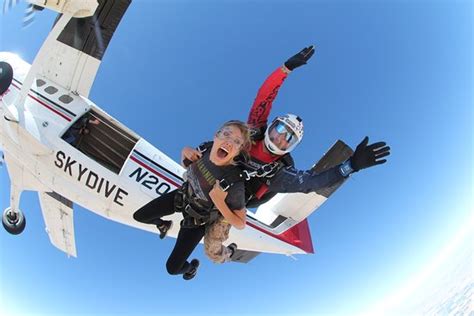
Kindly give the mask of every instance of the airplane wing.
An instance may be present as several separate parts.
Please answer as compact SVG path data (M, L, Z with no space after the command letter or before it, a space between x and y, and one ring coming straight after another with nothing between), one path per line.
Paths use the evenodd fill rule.
M300 249L304 253L314 253L311 234L307 220L307 218L323 204L347 179L343 179L333 185L317 191L309 193L279 193L267 202L259 206L255 213L247 213L247 225L274 238ZM353 152L351 148L339 139L318 162L312 169L318 173L322 172L343 162L349 158ZM247 263L258 255L255 245L255 240L244 240L236 241L243 236L236 236L244 233L240 231L231 230L230 237L236 237L235 243L242 249L237 249L237 253L232 257L232 261Z
M35 60L33 65L37 71L38 75L50 80L67 89L75 92L87 98L93 83L106 49L114 33L129 5L132 0L98 0L98 6L93 16L82 18L71 18L59 35L54 41L48 43L42 47L40 52L44 50L48 54L42 54L38 53L39 60ZM55 23L56 24L62 15L60 14Z
M69 200L60 195L55 192L39 192L39 198L47 233L48 233L51 243L56 247L70 256L77 257L74 233L73 212L73 203Z
M256 219L268 224L272 227L273 233L280 234L306 218L323 204L347 179L344 179L331 186L309 193L279 193L270 200L259 207L255 215ZM353 153L352 149L342 141L338 140L320 160L311 168L318 173L322 172L347 160ZM252 220L250 223L253 224Z

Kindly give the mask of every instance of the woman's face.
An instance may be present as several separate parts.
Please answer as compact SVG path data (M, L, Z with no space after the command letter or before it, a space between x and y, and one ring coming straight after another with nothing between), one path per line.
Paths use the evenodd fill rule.
M244 143L243 135L238 127L231 125L224 127L217 132L214 138L214 142L210 154L210 158L211 162L218 166L222 166L232 164L233 160L240 152Z

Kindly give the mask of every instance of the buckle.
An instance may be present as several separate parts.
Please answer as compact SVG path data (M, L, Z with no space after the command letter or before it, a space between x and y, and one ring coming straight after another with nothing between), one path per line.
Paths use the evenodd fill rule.
M266 176L274 170L275 166L274 162L269 164L266 164L260 167L261 168L257 170L257 176L260 177L264 177Z
M243 170L242 174L244 175L245 181L246 181L250 180L253 175L257 173L255 172L250 172L247 170Z
M194 218L194 224L197 226L201 226L205 224L206 224L206 222L201 220L199 220L196 218Z
M219 181L219 184L223 191L227 191L230 187L231 185L224 179L223 179Z
M267 173L271 172L273 168L273 164L267 164L263 166L263 170L266 174Z

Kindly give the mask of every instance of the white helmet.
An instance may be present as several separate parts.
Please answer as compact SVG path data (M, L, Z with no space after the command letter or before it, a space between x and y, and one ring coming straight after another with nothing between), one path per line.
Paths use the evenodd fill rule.
M285 115L276 117L270 126L266 129L265 134L264 142L267 149L272 153L278 155L283 155L293 150L299 143L302 139L303 135L303 123L301 118L293 114L287 114ZM285 133L286 135L285 139L288 144L287 148L281 148L274 143L271 138L270 135L274 129L279 134Z

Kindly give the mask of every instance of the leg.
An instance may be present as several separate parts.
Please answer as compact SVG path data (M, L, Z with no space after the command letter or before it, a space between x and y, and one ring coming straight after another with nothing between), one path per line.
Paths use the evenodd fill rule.
M138 221L143 223L150 224L161 225L162 223L161 217L168 215L174 214L174 200L177 190L174 190L151 201L139 209L133 214L133 218Z
M231 225L226 222L222 217L221 217L212 224L207 227L204 238L204 244L205 252L209 259L216 263L223 263L229 260L232 253L232 250L224 246L223 242L227 240L229 236Z
M179 274L183 274L189 271L191 267L190 263L187 260L200 241L204 235L205 231L205 225L196 227L190 228L181 227L177 237L176 243L174 248L167 261L166 266L168 273L174 275Z

